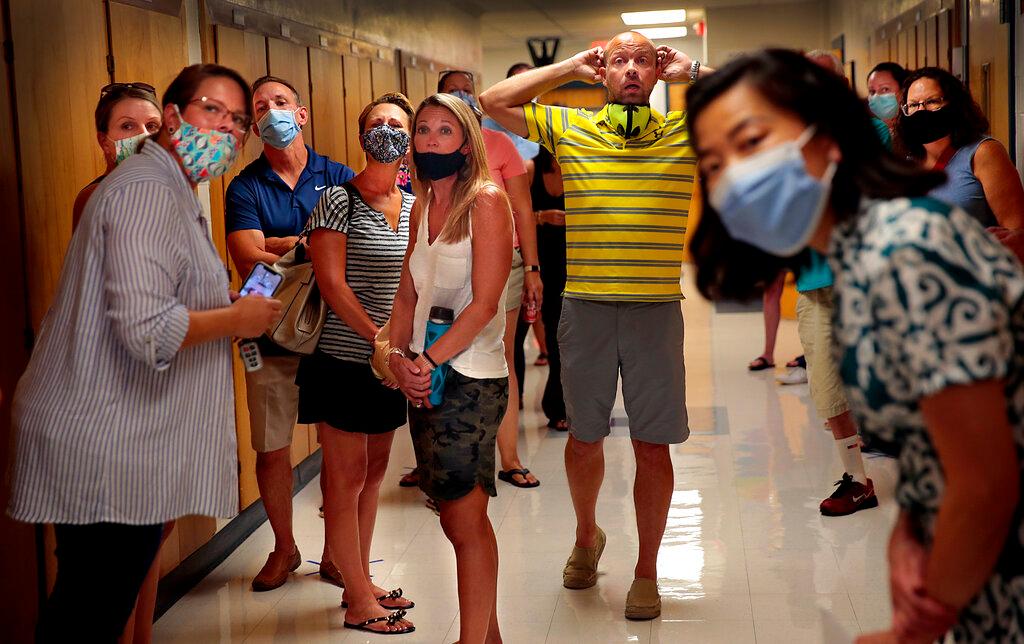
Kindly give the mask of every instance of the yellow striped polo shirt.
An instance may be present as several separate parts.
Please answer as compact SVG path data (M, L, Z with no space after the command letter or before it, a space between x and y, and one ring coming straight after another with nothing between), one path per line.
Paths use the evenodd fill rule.
M696 157L689 140L686 112L673 112L664 117L653 111L647 127L636 137L627 141L608 123L607 106L598 113L529 103L524 106L529 139L543 145L556 156L562 171L566 209L567 280L564 295L575 299L648 302L682 300L680 281L689 206L694 184Z

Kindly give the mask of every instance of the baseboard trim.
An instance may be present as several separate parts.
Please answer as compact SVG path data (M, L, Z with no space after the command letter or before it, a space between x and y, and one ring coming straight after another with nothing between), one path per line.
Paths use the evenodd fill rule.
M261 525L268 519L262 500L257 500L241 512L207 542L160 580L154 618L158 619L228 557ZM322 454L319 448L293 469L293 497L321 472Z

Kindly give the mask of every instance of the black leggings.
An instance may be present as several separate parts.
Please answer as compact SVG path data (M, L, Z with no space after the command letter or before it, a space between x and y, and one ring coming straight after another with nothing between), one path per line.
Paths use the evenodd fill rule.
M163 528L162 524L140 526L108 523L81 525L55 524L57 573L54 589L43 610L37 630L37 641L42 643L80 641L99 642L117 642L134 607L141 586L159 550Z

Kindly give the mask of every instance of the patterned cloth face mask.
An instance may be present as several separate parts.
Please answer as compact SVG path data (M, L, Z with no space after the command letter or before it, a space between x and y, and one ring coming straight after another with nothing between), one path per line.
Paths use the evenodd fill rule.
M174 103L174 109L180 120L180 126L171 134L170 138L180 159L187 175L192 182L198 184L224 174L234 162L238 153L238 146L235 136L229 132L197 127L184 120L177 105Z
M401 158L407 153L410 143L410 135L405 131L386 124L381 124L364 132L361 139L364 150L375 160L384 164L389 164Z
M137 135L119 140L113 140L115 151L115 165L120 165L123 161L137 153L143 141L150 136L149 132L145 131Z

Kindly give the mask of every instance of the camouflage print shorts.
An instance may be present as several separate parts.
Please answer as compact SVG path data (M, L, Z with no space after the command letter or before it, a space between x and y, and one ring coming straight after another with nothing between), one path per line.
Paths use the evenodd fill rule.
M478 484L489 496L496 496L495 479L495 455L497 431L505 413L508 402L508 379L474 379L450 370L446 382L442 404L432 409L409 407L410 428L415 451L420 488L432 499L444 501L456 500L466 495Z

